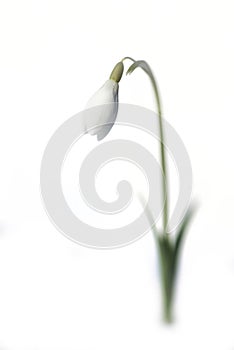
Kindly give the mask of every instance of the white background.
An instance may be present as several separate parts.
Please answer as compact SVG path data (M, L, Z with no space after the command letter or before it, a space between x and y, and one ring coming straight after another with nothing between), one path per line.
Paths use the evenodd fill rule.
M1 117L0 136L1 163L0 180L0 349L67 349L114 349L213 349L234 349L233 323L234 319L234 244L233 231L234 171L232 151L234 146L233 130L234 106L233 100L234 72L233 66L234 58L234 4L232 0L162 1L102 0L98 1L52 0L30 1L2 0L0 10L0 113ZM108 77L115 63L125 55L147 60L153 68L159 82L164 108L164 116L176 129L185 143L193 165L194 181L193 195L201 204L187 238L181 265L176 307L177 324L168 328L161 325L160 290L156 252L151 232L132 245L117 250L101 251L81 247L62 236L51 223L44 211L40 196L39 183L40 162L45 147L51 135L61 123L82 109L90 96ZM121 82L120 101L153 108L149 82L140 70Z

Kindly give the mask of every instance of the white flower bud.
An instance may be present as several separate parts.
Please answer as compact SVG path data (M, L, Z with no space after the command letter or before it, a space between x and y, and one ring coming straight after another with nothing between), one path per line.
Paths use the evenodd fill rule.
M87 103L86 108L90 108L96 106L101 106L101 108L98 108L95 114L91 113L89 118L87 118L85 122L86 132L92 135L97 135L98 141L102 140L110 131L116 119L118 110L118 83L112 80L107 80L105 84L95 93Z

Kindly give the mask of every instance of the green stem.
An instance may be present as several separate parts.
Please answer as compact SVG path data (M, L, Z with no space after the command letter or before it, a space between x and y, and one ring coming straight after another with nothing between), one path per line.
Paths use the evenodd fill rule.
M159 126L160 140L160 157L162 170L164 178L162 178L162 189L163 193L162 200L166 202L164 202L163 213L163 234L162 238L158 238L160 241L159 245L160 255L160 260L162 281L163 295L163 318L164 322L168 324L173 322L172 311L173 300L174 292L174 272L173 259L173 247L167 233L168 215L168 198L167 187L168 183L167 176L167 169L165 151L165 142L163 125L162 110L158 86L157 85L156 80L152 72L150 72L149 77L150 78L154 93L157 107L158 115Z
M163 234L159 235L155 226L154 228L154 232L156 240L159 250L159 256L161 272L161 276L163 304L163 318L166 323L172 323L172 308L174 292L174 284L175 280L174 275L174 244L167 233L168 217L168 202L167 187L168 183L167 174L167 169L165 151L165 145L163 121L162 114L162 110L159 92L156 80L149 65L144 61L136 61L129 57L125 57L122 62L126 59L131 59L134 63L128 68L127 74L132 73L136 67L141 67L150 79L153 88L156 104L158 115L159 130L160 144L160 157L162 172L162 196L163 218ZM151 216L149 210L148 212L148 216Z
M163 196L163 200L165 200L163 214L163 224L164 234L166 234L167 225L168 221L168 203L167 182L167 170L165 154L165 150L164 141L165 143L164 136L163 124L162 113L162 109L161 105L159 92L156 81L153 75L151 73L150 78L153 88L155 96L158 113L159 121L160 142L160 153L162 170L164 178L162 180Z
M174 291L174 274L173 251L173 246L167 236L163 235L158 240L160 263L162 283L163 310L163 318L166 323L172 323L172 311Z
M132 60L130 61L134 62L136 61L132 58L128 56L124 57L121 61L123 62L128 59L128 60Z
M162 198L163 204L162 202L163 212L163 235L167 236L168 212L168 205L167 184L168 186L167 179L167 170L165 153L164 138L163 120L162 115L162 110L159 92L157 85L156 80L150 67L146 61L135 61L132 57L126 56L121 60L122 62L127 59L131 60L134 63L128 68L127 74L132 73L133 70L138 67L141 67L146 74L147 74L150 79L153 89L155 97L158 114L159 126L160 148L160 157L163 176L162 179L162 185L163 193Z

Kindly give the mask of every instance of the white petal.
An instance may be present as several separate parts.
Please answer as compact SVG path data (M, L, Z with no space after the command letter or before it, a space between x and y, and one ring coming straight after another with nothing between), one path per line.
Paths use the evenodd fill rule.
M94 111L90 110L90 114L88 114L85 122L86 130L89 134L93 135L97 135L98 140L102 139L108 134L114 123L116 119L118 110L118 84L112 80L108 80L92 97L87 103L86 108L90 108L96 106L102 106Z
M115 82L115 81L108 79L105 83L90 99L87 104L86 107L87 108L93 107L99 105L103 105L101 104L116 102L116 96L118 92L118 83Z
M112 106L112 110L110 116L111 117L106 125L102 126L100 130L97 131L97 137L98 141L102 140L109 132L113 126L115 122L117 116L118 108L118 103L113 103Z

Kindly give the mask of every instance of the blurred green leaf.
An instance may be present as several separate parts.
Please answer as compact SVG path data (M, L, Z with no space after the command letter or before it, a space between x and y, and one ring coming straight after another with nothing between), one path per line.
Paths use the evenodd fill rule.
M186 214L177 232L176 238L174 246L174 254L173 258L174 272L174 279L177 272L178 265L178 261L180 256L180 252L185 236L186 233L193 217L197 209L196 205L192 204L194 205L191 205Z

